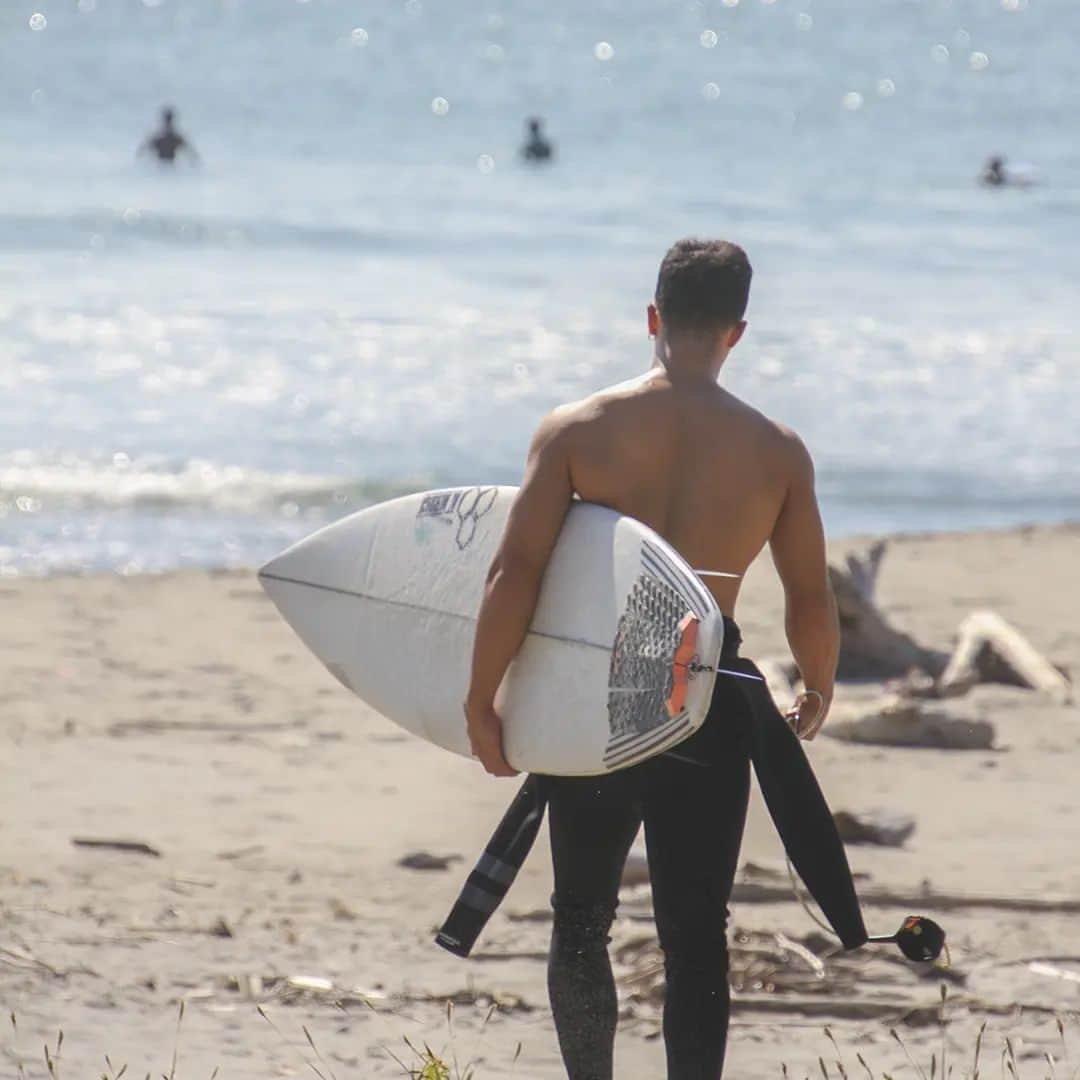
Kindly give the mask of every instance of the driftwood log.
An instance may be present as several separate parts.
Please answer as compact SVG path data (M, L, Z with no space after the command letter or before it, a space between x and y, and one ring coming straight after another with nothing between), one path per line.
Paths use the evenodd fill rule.
M946 696L964 693L979 682L998 682L1038 690L1066 704L1071 698L1071 687L1067 678L1052 664L1013 626L996 613L989 611L976 611L966 618L959 628L956 648L938 682L939 691Z
M993 748L995 735L994 726L986 720L954 716L924 700L897 695L886 695L872 704L835 707L823 731L824 735L848 742L873 745L959 750L987 750Z
M840 678L885 679L905 675L913 669L925 671L936 677L946 666L947 656L939 651L922 647L909 636L893 627L875 604L875 592L880 567L888 543L880 539L864 552L848 554L844 568L829 565L829 575L836 596L841 630L841 645L838 674Z

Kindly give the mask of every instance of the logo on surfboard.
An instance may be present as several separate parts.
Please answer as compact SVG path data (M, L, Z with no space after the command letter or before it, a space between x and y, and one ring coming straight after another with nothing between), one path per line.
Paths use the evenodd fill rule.
M459 550L463 551L473 542L481 518L491 510L498 496L498 489L494 487L473 487L434 492L424 496L417 514L417 518L432 518L456 527L455 540Z

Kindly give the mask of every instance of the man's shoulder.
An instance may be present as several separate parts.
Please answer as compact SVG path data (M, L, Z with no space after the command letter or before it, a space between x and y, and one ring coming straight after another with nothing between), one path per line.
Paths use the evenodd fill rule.
M809 451L800 435L790 426L771 417L742 400L731 396L732 407L737 408L744 423L751 432L759 453L763 453L786 471L792 473L800 473L812 467Z
M762 435L779 446L790 446L802 444L799 436L792 428L768 415L746 401L728 392L725 392L725 405L739 412L742 419Z

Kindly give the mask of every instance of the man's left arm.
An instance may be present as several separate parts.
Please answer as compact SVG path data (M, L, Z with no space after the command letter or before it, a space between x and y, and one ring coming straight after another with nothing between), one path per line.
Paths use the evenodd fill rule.
M501 721L494 707L495 697L508 668L525 639L536 608L543 577L573 497L565 422L553 415L544 420L533 437L522 485L511 509L503 537L489 572L476 629L470 685L464 706L472 750L492 776L511 776L516 774L503 755Z

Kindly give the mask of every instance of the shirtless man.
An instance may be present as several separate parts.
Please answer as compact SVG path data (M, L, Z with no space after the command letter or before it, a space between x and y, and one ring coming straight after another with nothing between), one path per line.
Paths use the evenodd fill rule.
M199 163L199 157L193 146L175 127L175 111L170 107L164 107L161 114L161 129L147 137L138 149L138 156L151 152L161 164L173 165L179 153L185 152L194 164Z
M647 325L656 347L651 370L634 380L557 409L541 423L533 439L523 481L490 573L477 626L472 673L465 709L472 750L492 776L515 775L504 756L494 696L530 625L546 566L574 495L644 521L671 543L692 566L738 574L705 579L726 616L725 657L739 649L735 610L742 575L767 542L785 589L787 638L807 689L787 714L798 735L811 740L823 724L832 697L839 641L836 605L827 577L824 540L810 456L798 437L716 385L722 367L743 334L752 269L744 251L729 242L688 239L673 245L662 262ZM554 872L554 923L548 989L569 1080L612 1080L617 1003L607 947L623 862L642 822L645 827L658 932L667 976L664 1028L669 1080L715 1080L722 1072L728 1017L726 917L742 834L749 788L747 717L728 680L720 679L703 728L673 751L629 769L604 776L547 779Z

